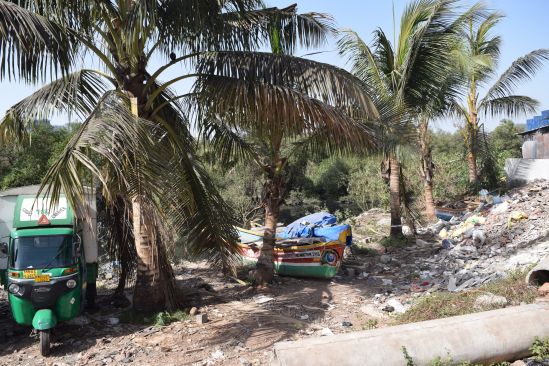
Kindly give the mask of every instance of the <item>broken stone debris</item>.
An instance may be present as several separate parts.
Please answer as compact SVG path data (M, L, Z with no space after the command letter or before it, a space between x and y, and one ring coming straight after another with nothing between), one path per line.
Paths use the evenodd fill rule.
M382 298L372 298L372 302L379 312L383 313L382 309L395 311L395 306L386 304L389 299L394 298L399 300L427 296L434 291L445 290L452 292L464 291L504 277L512 271L519 270L536 263L549 254L549 204L549 182L538 181L521 188L511 190L507 195L500 197L501 203L495 205L496 200L470 206L468 211L448 221L440 221L430 226L417 229L418 235L414 243L397 250L393 250L373 258L371 262L359 269L357 278L365 280L384 291L388 291L389 295ZM375 209L366 212L358 216L355 221L358 228L352 234L361 242L360 225L379 221L382 211ZM507 222L512 218L510 228Z
M202 313L195 315L195 320L197 324L204 324L208 322L208 317L206 313Z
M480 295L476 299L474 305L474 307L479 309L491 307L499 307L507 305L508 301L505 297L492 294L493 293L488 293Z

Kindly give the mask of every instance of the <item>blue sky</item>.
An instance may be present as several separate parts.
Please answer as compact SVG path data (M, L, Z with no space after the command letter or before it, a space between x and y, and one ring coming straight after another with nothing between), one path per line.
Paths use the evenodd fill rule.
M547 23L549 11L549 0L490 0L485 2L490 8L503 12L507 17L496 27L496 32L501 35L503 39L501 61L499 67L499 73L504 71L516 58L538 48L549 48L549 29ZM370 42L372 33L376 28L381 27L389 35L393 35L393 19L392 12L393 2L389 0L342 0L338 1L328 0L267 0L268 5L282 7L297 2L300 12L314 11L328 13L334 17L338 28L350 28L356 31L364 39ZM549 109L549 62L542 71L537 74L534 80L523 84L516 90L517 94L527 95L540 101L540 110ZM3 115L8 108L30 93L35 87L16 83L2 82L2 97L0 101L0 114ZM348 68L344 61L336 52L335 40L331 40L321 51L326 52L310 57L316 60ZM408 2L404 0L394 0L396 18L398 23L402 10ZM435 126L447 130L452 130L458 121L438 121ZM484 120L487 130L493 129L500 120ZM60 116L52 119L55 124L62 124L68 121L66 116ZM188 88L188 84L179 84L175 87L181 90ZM176 75L178 70L176 66L166 77ZM514 120L517 122L524 122L528 116L522 116ZM158 65L162 60L155 60L153 67ZM472 3L464 0L463 5Z

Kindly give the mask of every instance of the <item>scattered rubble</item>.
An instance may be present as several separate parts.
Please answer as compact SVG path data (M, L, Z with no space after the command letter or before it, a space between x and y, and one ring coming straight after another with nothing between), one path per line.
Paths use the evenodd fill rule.
M502 197L487 196L489 201L460 205L459 210L462 214L447 221L440 221L427 227L419 228L415 240L402 247L393 248L388 247L387 251L376 250L380 256L370 255L370 261L355 264L349 259L345 264L352 267L359 274L356 278L382 290L382 294L371 299L372 305L360 307L367 313L390 314L402 309L394 304L401 302L406 307L416 299L438 291L458 292L468 290L502 278L516 270L525 270L549 254L549 200L549 182L538 181L521 188L512 190ZM367 240L363 235L375 231L388 233L389 215L377 209L373 209L362 214L354 219L353 233L355 242L368 248L374 244L372 236ZM504 306L508 300L486 295L478 298L478 307ZM371 224L382 222L387 226L372 229Z

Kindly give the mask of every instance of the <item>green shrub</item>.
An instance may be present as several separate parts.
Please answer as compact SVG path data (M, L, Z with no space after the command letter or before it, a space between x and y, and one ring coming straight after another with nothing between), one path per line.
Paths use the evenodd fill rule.
M536 337L530 350L532 353L533 358L538 361L541 361L549 359L549 337L542 338Z

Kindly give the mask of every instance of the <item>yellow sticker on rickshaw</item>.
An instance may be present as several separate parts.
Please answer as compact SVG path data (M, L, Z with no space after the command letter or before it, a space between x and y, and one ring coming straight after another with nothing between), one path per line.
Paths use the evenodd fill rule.
M50 280L50 275L48 274L44 274L42 275L38 275L34 277L35 282L49 282Z
M38 271L36 270L27 270L23 271L23 278L26 279L33 279L38 275Z

